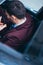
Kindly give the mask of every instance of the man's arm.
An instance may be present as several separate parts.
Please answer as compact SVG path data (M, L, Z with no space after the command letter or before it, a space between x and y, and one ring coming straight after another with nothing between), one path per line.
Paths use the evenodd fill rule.
M2 39L4 40L0 41L6 45L10 46L12 48L18 49L20 46L20 41L17 37L13 36L9 37L6 37Z
M13 47L17 49L18 47L19 49L19 47L24 45L22 41L25 39L26 35L25 36L26 32L26 29L20 29L22 30L17 30L19 31L15 30L17 31L13 30L8 33L3 37L1 42L2 42L7 45L11 47ZM24 32L25 32L25 33L24 34Z

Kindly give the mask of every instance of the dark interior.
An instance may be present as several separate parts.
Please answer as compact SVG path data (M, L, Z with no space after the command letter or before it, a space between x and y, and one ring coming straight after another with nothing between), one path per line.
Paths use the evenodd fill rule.
M41 22L40 22L43 18L43 7L41 7L41 8L36 14L30 10L26 8L27 13L30 14L33 20L31 21L34 23L34 27L33 32L30 38L30 40L27 40L25 43L24 41L25 44L22 49L21 47L16 51L23 53L24 53L24 51L27 46L27 45L32 38L35 33ZM3 7L6 2L1 5Z

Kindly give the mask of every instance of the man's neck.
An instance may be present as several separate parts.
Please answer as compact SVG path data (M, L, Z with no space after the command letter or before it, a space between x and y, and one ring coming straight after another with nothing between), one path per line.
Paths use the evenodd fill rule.
M18 19L16 20L16 24L22 23L22 22L26 21L26 17L22 18L24 19Z

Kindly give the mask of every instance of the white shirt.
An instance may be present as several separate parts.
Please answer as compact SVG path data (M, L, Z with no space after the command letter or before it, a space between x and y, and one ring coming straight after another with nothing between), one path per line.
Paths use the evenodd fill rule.
M26 16L19 24L15 24L14 27L14 28L24 23L25 23L26 19Z

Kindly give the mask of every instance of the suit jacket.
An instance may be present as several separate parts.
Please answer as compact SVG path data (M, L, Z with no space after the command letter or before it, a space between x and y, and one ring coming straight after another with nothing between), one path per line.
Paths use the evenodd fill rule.
M22 48L23 49L26 45L28 43L24 43L30 40L33 30L33 26L32 17L31 18L30 14L26 14L26 18L27 18L26 22L22 24L15 28L13 28L9 30L8 31L7 33L3 35L3 36L0 40L2 42L7 45L16 49L18 49Z

